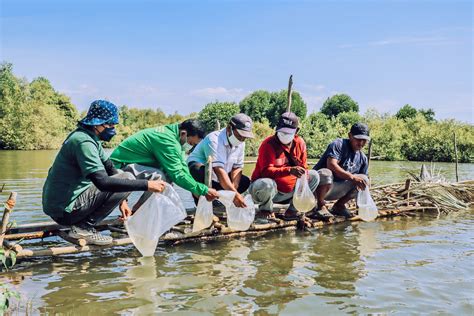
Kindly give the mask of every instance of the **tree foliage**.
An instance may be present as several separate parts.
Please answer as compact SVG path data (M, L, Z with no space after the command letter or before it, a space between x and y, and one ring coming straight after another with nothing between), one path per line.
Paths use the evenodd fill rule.
M217 129L217 123L218 121L222 129L224 127L229 123L231 117L239 112L239 107L236 103L232 102L217 102L210 103L205 106L198 115L198 119L202 121L208 132L213 131Z
M330 117L337 117L340 113L349 112L358 112L359 108L358 103L354 101L351 97L346 94L336 94L325 101L321 109L322 113Z
M418 113L422 115L426 120L428 122L434 122L435 120L435 114L434 110L430 108L426 109L422 109L418 110L412 106L408 104L407 104L400 108L396 115L395 115L397 119L405 120L414 119L417 115Z
M0 66L0 148L5 149L46 149L59 147L67 134L75 124L78 118L78 112L68 97L55 91L47 79L40 77L35 79L29 83L25 80L14 76L11 64L5 63Z
M321 112L313 113L306 117L306 104L298 93L294 91L292 110L301 118L300 135L306 140L308 158L319 158L323 153L330 142L339 137L346 138L351 126L357 122L365 122L369 125L373 146L372 154L386 160L454 161L453 134L457 134L459 162L472 162L474 149L474 125L451 120L435 121L433 109L417 109L407 104L394 115L383 113L370 109L363 115L358 114L358 105L348 95L336 95L326 101ZM55 91L51 84L46 78L40 77L30 81L13 76L11 64L5 63L0 66L0 149L54 149L59 148L67 134L74 129L80 116L68 97ZM233 115L241 111L253 117L255 139L247 141L247 155L256 155L261 142L267 137L274 134L274 128L280 115L287 109L287 94L285 90L278 92L270 92L259 90L246 97L239 105L228 102L215 102L207 104L201 112L183 116L177 113L168 115L159 109L140 109L124 106L120 107L120 123L117 127L117 136L104 146L115 147L125 138L141 129L183 121L188 118L198 116L209 131L215 131L217 120L223 128Z
M240 111L250 116L254 122L263 122L267 120L271 127L275 127L282 113L286 112L288 103L287 90L282 90L278 92L270 92L262 90L259 90L252 93L240 102ZM291 111L295 113L301 120L305 118L307 113L307 106L299 93L295 91L292 94L292 102Z

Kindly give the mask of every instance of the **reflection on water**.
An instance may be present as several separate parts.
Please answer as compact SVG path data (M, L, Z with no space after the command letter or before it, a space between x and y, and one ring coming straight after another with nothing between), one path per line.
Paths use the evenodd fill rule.
M158 248L154 258L141 258L133 247L127 246L98 253L72 255L20 264L15 270L0 276L1 281L13 284L34 307L34 313L87 314L125 314L144 315L160 313L184 314L281 314L286 315L396 313L402 314L423 313L473 314L474 255L472 226L474 222L474 210L439 217L428 214L415 218L398 218L370 223L343 224L324 228L310 233L295 232L275 233L263 237ZM47 219L40 212L41 186L54 154L46 152L0 152L0 160L3 166L14 166L0 170L0 179L8 185L8 190L20 191L19 201L12 217L19 222ZM398 181L404 178L399 165L418 171L419 164L374 162L371 166L371 173L376 182ZM461 165L463 178L473 178L474 171L473 165ZM453 166L447 163L447 170Z
M41 312L85 314L92 312L103 314L113 313L143 315L161 312L181 312L225 314L314 314L315 309L322 314L355 313L423 313L428 311L455 314L472 313L474 272L472 225L474 221L474 210L436 219L434 214L416 218L400 218L372 223L343 224L322 229L311 234L299 232L276 233L262 237L201 244L191 244L168 248L158 248L155 258L140 258L138 252L131 247L85 255L73 255L32 264L21 264L16 271L4 274L6 281L16 283L21 292L34 302L34 306Z

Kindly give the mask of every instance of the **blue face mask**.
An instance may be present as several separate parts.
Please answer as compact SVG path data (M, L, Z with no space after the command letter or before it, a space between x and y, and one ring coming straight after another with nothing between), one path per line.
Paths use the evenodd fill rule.
M106 141L107 142L111 140L116 134L115 127L107 127L101 132L100 132L98 136L100 140Z

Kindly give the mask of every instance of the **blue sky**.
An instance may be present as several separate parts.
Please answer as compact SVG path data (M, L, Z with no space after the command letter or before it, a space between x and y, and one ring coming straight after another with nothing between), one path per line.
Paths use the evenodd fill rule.
M216 100L237 102L256 89L274 91L286 88L289 74L294 74L294 89L301 93L311 112L319 109L326 98L336 93L346 93L359 103L362 113L368 108L394 113L407 102L418 108L434 108L437 119L452 118L473 123L473 9L471 1L186 1L111 1L45 0L39 1L1 0L1 60L13 63L15 74L30 80L41 75L48 78L57 90L70 96L73 102L82 110L94 99L106 98L117 104L135 107L160 108L169 113L176 111L183 114L198 111L207 103Z

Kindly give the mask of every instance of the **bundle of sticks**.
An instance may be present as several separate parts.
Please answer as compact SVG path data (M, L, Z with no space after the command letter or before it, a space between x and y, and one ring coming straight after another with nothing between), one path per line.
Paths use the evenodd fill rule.
M372 196L379 209L383 209L398 208L404 206L417 206L437 209L440 212L447 213L467 209L473 206L474 196L474 180L455 183L442 182L444 183L423 181L417 182L409 179L404 183L400 183L378 186L371 189Z

